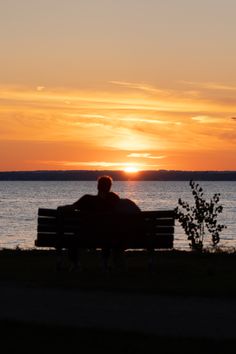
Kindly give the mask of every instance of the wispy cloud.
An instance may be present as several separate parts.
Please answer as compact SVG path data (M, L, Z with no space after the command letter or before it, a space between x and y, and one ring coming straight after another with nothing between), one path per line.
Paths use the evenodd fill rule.
M158 89L150 85L143 83L138 83L122 81L111 81L109 82L115 85L125 87L131 89L138 90L153 94L160 94L167 93L167 91L165 90Z
M200 116L195 116L191 118L194 121L196 121L200 123L211 124L217 124L215 123L221 124L225 122L225 119L223 118L219 118L203 115L198 115Z
M123 118L118 118L119 121L126 122L142 123L149 124L158 124L163 125L172 124L175 122L166 120L165 119L161 120L153 117L151 120L151 118L143 117L144 118L136 117L121 117Z
M166 157L165 155L161 155L157 156L152 155L149 153L131 153L126 156L132 158L137 158L152 159L162 159Z
M135 167L139 169L156 168L160 165L156 164L154 164L138 163L139 162L132 163L124 161L124 162L120 161L120 162L99 161L67 161L43 160L45 161L40 161L41 164L52 165L56 165L66 167L72 167L76 168L80 167L85 167L100 168L104 169L108 168L117 169L121 169L121 170L127 167L131 167L131 166Z
M199 88L200 89L214 90L227 91L236 91L236 86L221 84L223 83L209 82L201 82L185 81L181 81L181 83Z
M211 94L203 90L201 96L184 95L182 90L160 90L147 84L141 83L121 82L116 81L112 83L120 87L118 92L51 89L44 87L40 90L12 87L0 87L0 97L1 101L0 112L0 138L6 140L66 141L74 141L82 143L88 142L96 148L104 147L113 150L130 151L137 153L145 151L148 155L141 157L145 159L158 158L152 151L162 151L170 149L181 149L215 148L223 141L225 145L231 145L226 134L221 135L226 126L231 131L234 127L236 107L236 102L232 100L231 104L222 104L222 97L212 99ZM207 83L202 83L202 87L224 87L224 85L215 85ZM207 124L211 124L211 130L207 129Z
M38 91L43 91L45 88L45 86L37 86L36 89Z

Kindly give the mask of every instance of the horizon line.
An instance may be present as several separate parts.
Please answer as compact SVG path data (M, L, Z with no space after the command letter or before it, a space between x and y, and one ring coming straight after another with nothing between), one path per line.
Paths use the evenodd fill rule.
M44 169L38 169L34 170L8 170L0 171L0 173L17 173L38 172L86 172L107 172L107 171L111 172L128 173L124 170L98 169L54 169L50 170ZM226 172L236 172L236 168L235 170L196 170L166 169L153 170L149 169L151 170L139 170L134 173L153 172L213 172L217 173Z

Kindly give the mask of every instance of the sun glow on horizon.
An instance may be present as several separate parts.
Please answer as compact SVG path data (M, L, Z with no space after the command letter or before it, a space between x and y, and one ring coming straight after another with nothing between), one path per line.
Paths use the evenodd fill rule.
M129 173L137 173L141 170L137 167L135 166L128 166L124 168L124 172Z

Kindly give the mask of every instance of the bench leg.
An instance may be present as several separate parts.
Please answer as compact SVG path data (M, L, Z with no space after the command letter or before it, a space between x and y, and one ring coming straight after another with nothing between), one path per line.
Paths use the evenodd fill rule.
M57 248L56 251L57 255L56 264L56 270L59 271L63 269L63 259L62 250L61 248Z
M109 260L111 252L111 249L109 248L104 248L101 250L102 264L103 270L107 272L108 270L109 272Z
M154 270L154 268L156 264L155 252L154 249L147 249L148 255L148 270L151 272L155 271Z

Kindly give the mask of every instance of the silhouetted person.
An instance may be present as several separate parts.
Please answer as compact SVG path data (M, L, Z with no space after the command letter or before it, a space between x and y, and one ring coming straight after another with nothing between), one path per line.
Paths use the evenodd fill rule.
M104 175L104 176L99 177L97 181L97 195L92 195L86 194L76 201L76 202L69 206L71 208L75 210L90 212L98 212L109 211L109 200L107 199L108 193L110 193L111 188L112 184L112 178L109 176Z
M109 176L102 176L98 178L97 183L97 195L93 195L87 194L84 195L75 202L72 204L57 207L59 208L57 209L61 211L66 210L76 210L86 212L98 212L107 211L109 207L109 202L106 197L107 197L108 193L112 193L110 191L112 184L112 178Z
M126 198L120 198L116 203L114 206L113 212L119 214L135 214L141 212L141 210L135 202L130 199ZM125 249L116 247L116 248L112 250L113 252L113 260L116 266L120 268L120 267L124 268L125 267L124 262L124 250ZM139 231L139 227L137 224L137 235L140 230Z
M63 206L58 208L59 211L73 210L77 210L81 212L90 213L107 213L107 218L110 218L110 213L114 214L123 213L136 213L141 211L139 207L131 200L126 198L122 199L115 193L111 191L112 183L112 177L104 175L98 178L97 183L97 195L92 195L86 194L70 205ZM77 268L79 265L79 254L78 256L79 249L75 242L73 246L68 249L68 255L73 265L73 268ZM111 251L111 247L102 247L102 258L104 267L107 271L109 258ZM113 249L113 253L115 262L120 259L124 249L117 249ZM111 230L110 238L114 236L111 234L116 232L116 230Z
M106 199L107 195L110 191L112 186L112 178L110 176L106 176L106 175L98 178L97 183L98 196L104 199Z
M117 202L120 198L117 194L111 191L112 183L112 177L105 175L98 178L97 183L97 195L92 195L86 194L80 198L72 204L58 207L58 211L62 213L67 210L77 210L81 212L98 213L106 212L110 212L114 209ZM78 255L79 249L76 245L74 245L68 249L68 255L73 265L73 268L77 268L79 265L79 259ZM107 258L107 253L106 249L102 249L102 255L103 259ZM104 264L107 262L104 259Z

